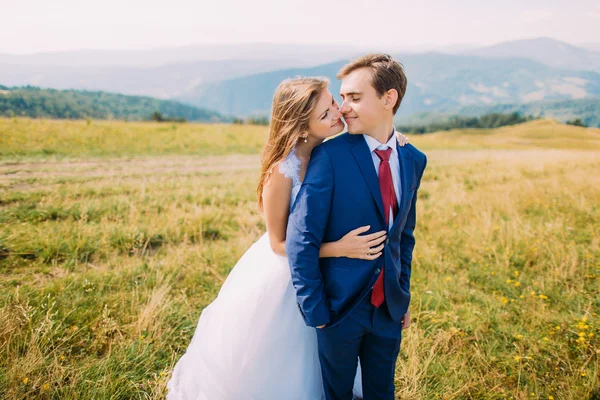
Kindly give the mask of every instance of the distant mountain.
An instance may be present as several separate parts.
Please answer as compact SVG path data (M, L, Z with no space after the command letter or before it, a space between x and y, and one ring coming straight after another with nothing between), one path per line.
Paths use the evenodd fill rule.
M218 110L225 110L226 114L239 116L260 115L265 115L269 114L274 92L279 83L284 79L297 76L325 76L331 80L334 94L339 94L339 85L335 77L337 72L344 62L339 62L311 68L299 68L282 70L229 80L202 85L182 96L177 97L177 100L202 107Z
M434 53L423 53L426 47L414 46L404 51L392 51L389 46L360 47L324 45L288 45L256 43L237 45L200 45L142 50L85 50L24 55L0 55L0 82L9 86L19 86L30 85L60 89L96 90L161 98L177 98L194 99L194 92L203 92L206 84L290 68L300 69L317 67L349 59L369 51L385 51L415 59L420 57L428 62ZM450 45L437 47L439 52L456 58L440 58L434 61L449 62L448 68L453 69L456 60L470 62L478 57L501 59L507 62L519 58L532 60L554 68L563 69L600 71L600 53L547 38L507 42L484 48L473 48L469 45ZM435 74L444 76L445 63L432 66L426 65L425 70L435 69ZM460 68L469 69L469 65L464 65ZM490 82L482 82L486 87Z
M171 101L160 100L147 97L129 96L103 92L92 92L69 90L61 91L53 89L43 89L35 87L9 87L0 85L0 117L26 116L36 118L79 119L87 118L98 119L148 120L154 111L159 111L164 117L175 118L181 118L192 121L218 122L228 119L218 113Z
M566 100L600 96L600 73L588 71L572 71L553 68L527 59L494 59L481 57L430 53L398 55L394 56L404 64L409 82L405 98L400 109L400 115L408 115L422 111L432 111L443 112L473 105L489 105L499 103L527 103L546 100ZM309 68L299 68L276 71L201 85L177 99L201 107L215 110L224 114L243 116L269 113L274 90L282 79L297 76L324 76L330 79L332 93L338 98L340 83L334 76L347 61L342 61Z
M289 67L309 67L358 56L369 52L408 53L419 53L435 51L450 53L470 50L477 47L470 44L438 45L404 45L400 46L378 45L362 46L331 44L302 44L245 43L241 44L201 44L173 47L162 47L150 49L109 50L89 49L28 54L0 54L0 64L39 66L51 66L100 68L113 67L148 68L181 63L186 64L202 61L223 61L238 60L271 61L285 60L294 61Z
M376 48L324 45L289 45L256 43L240 45L203 45L143 50L84 50L23 55L0 55L0 82L9 86L22 86L29 85L59 89L97 90L162 98L178 97L201 84L289 68L304 68L349 58L371 51L390 51L383 48ZM415 46L411 51L418 52L424 50Z
M453 44L451 45L437 46L436 48L423 52L436 52L446 54L463 54L481 47L473 44ZM419 53L416 51L400 51L403 53Z
M8 86L33 86L108 92L175 100L197 107L214 110L221 114L241 117L268 114L274 90L281 80L295 76L325 75L330 79L332 93L339 94L339 83L334 75L347 60L370 51L389 51L404 63L409 79L409 87L400 111L400 117L422 113L449 113L467 107L487 107L497 104L520 104L585 99L600 95L600 53L548 38L507 42L483 48L461 45L438 47L439 53L423 53L424 47L415 46L406 51L394 51L389 48L322 45L243 44L239 45L201 45L143 50L86 50L25 55L0 55L0 82Z
M587 70L600 72L600 52L593 51L550 38L537 38L535 39L520 40L505 42L492 46L468 51L466 54L485 57L500 58L525 58L533 60L555 68L579 70Z
M579 46L593 52L600 52L600 42L596 43L588 43L580 44Z
M134 95L150 96L160 98L170 98L180 96L193 89L200 84L286 68L297 65L297 61L280 59L268 60L251 60L242 60L197 61L146 68L118 67L60 66L0 64L0 82L9 86L22 86L29 85L59 89L99 90Z
M329 45L273 44L267 43L249 43L245 44L213 44L131 50L100 50L90 49L56 52L50 52L22 55L0 54L0 64L52 66L85 67L154 67L179 63L187 63L199 61L219 61L236 59L251 60L295 60L295 66L306 66L322 64L343 58L351 57L366 51L365 47Z

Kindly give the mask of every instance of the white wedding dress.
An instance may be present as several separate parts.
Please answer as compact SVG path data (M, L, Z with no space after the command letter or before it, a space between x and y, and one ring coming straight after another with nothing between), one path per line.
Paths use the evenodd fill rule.
M202 311L195 333L186 352L177 363L168 385L167 400L317 400L324 399L315 328L307 327L297 307L295 290L292 284L287 258L275 254L270 247L268 234L264 235L248 249L231 271L215 300ZM294 181L290 200L292 205L301 186L299 177L300 161L293 151L279 166L280 172ZM362 392L359 365L354 387L355 395L360 396Z

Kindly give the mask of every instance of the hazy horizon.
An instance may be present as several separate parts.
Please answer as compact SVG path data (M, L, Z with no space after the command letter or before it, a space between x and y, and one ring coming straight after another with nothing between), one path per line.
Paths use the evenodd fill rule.
M413 0L400 3L389 0L380 0L376 5L364 0L352 0L336 3L308 0L301 3L284 3L273 0L256 0L252 3L224 0L217 3L201 4L187 0L174 0L168 3L137 0L121 3L116 0L107 0L100 4L86 4L73 0L59 0L50 4L39 0L27 0L3 5L3 22L0 26L0 34L12 40L0 42L0 54L27 54L84 50L145 50L199 45L248 44L284 44L362 47L375 46L388 46L395 49L435 49L445 47L480 47L507 41L548 37L575 45L595 45L599 36L600 6L590 0L583 0L574 8L572 2L532 0L525 5L516 0L507 0L495 6L471 0L462 1L460 9L451 3L440 0L426 4ZM394 16L390 21L381 20L382 10L384 14Z
M360 49L378 45L374 44L369 44L361 46L354 46L335 43L319 43L313 44L309 43L285 42L240 41L238 42L201 42L178 45L169 45L145 47L112 48L106 47L86 47L50 50L19 52L0 51L0 54L7 55L24 56L33 55L93 51L112 51L117 52L121 51L125 52L130 51L148 51L170 49L181 49L204 46L238 46L267 45L314 46L318 51L318 47L329 48L337 46L342 49L345 47ZM600 41L594 42L575 43L566 41L555 37L540 36L536 37L526 37L489 43L455 43L410 45L405 46L383 45L380 47L387 47L390 53L402 51L419 53L424 52L429 52L444 51L450 49L474 49L491 46L508 42L524 40L545 39L550 39L566 43L577 47L588 48L594 51L600 51Z

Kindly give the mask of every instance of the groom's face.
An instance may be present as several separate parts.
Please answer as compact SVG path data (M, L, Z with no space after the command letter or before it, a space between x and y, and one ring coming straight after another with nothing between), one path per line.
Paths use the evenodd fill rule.
M379 96L372 83L372 72L366 68L361 68L351 72L343 78L340 92L343 102L340 109L348 127L349 134L363 134L372 132L381 122L385 114L384 99Z

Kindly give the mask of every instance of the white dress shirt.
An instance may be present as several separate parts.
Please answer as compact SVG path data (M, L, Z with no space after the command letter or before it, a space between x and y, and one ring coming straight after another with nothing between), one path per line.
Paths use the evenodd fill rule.
M400 205L401 195L399 157L397 147L396 131L394 127L392 136L384 145L372 137L364 134L363 136L369 148L375 168L376 174L379 175L379 168L381 161L374 150L384 150L388 148L392 149L389 160L394 188L399 209ZM390 219L388 229L392 227L395 216L390 208Z

